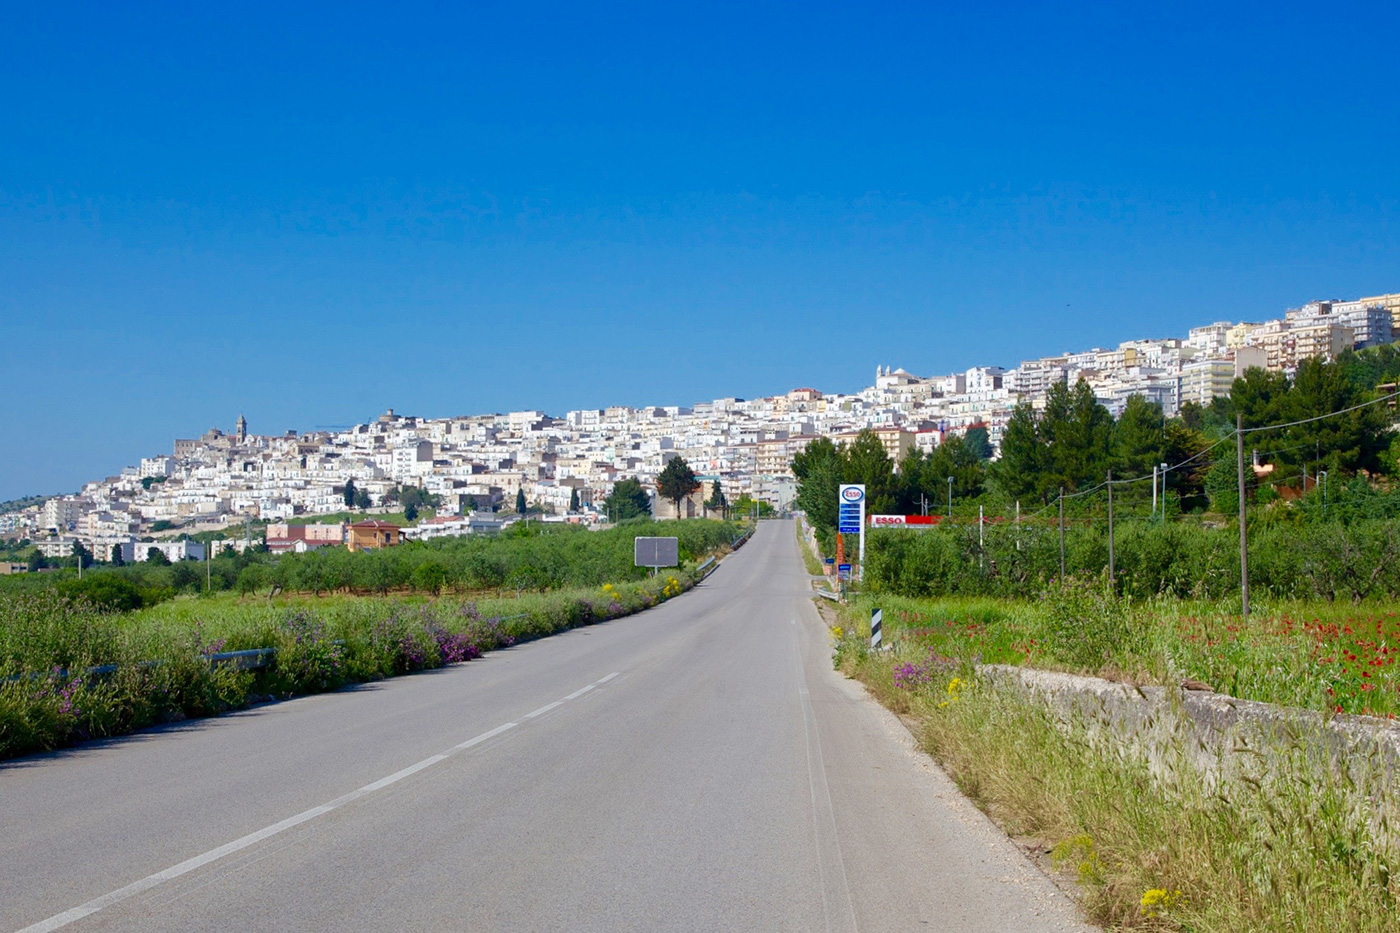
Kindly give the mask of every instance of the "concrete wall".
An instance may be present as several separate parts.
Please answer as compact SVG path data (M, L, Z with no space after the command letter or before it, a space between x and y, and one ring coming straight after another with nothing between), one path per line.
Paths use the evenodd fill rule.
M1227 780L1238 775L1295 769L1301 764L1327 781L1343 780L1357 788L1390 786L1400 766L1400 723L1369 717L1340 714L1332 715L1240 699L1203 690L1130 685L1084 676L999 665L979 665L978 672L989 682L1044 701L1064 722L1072 720L1089 728L1090 734L1125 745L1144 755L1153 769L1167 772L1183 752L1208 780Z

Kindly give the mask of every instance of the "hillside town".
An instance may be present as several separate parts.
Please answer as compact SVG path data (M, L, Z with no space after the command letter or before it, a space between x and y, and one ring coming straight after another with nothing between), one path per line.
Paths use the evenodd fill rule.
M653 515L677 518L676 504L655 495L655 480L668 461L682 455L703 483L690 500L680 502L680 518L703 514L716 482L730 503L745 497L783 509L795 496L791 458L816 436L848 441L863 429L873 430L896 461L912 449L932 450L948 435L984 425L994 449L1017 404L1041 405L1051 385L1085 380L1115 417L1133 394L1157 403L1170 418L1187 402L1207 405L1249 367L1289 373L1302 360L1396 341L1400 293L1351 300L1313 301L1266 322L1215 322L1191 329L1184 338L1142 339L1024 361L1014 368L979 366L948 375L918 376L899 368L877 367L873 384L851 395L804 388L759 399L721 398L689 405L575 410L558 417L536 410L430 419L389 412L344 430L266 435L254 433L240 414L232 430L211 429L70 494L0 514L0 539L29 538L48 557L72 556L76 544L103 560L116 549L127 560L145 560L157 549L169 560L202 559L205 549L188 540L165 540L155 548L137 542L186 537L191 531L228 530L216 546L247 547L253 521L266 528L258 538L273 550L300 550L330 545L377 547L407 538L494 531L515 519L519 493L543 520L605 523L604 500L620 480L637 479L653 493ZM410 486L437 501L436 515L404 530L374 518ZM309 532L297 518L345 512L351 483L366 521Z

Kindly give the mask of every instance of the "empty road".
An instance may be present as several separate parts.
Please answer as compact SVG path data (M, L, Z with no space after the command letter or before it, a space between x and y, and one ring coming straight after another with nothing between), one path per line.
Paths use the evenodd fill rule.
M0 930L314 930L735 931L1086 930L1074 907L914 749L897 721L831 668L827 634L814 608L791 522L769 522L695 591L645 613L527 644L467 664L0 764Z

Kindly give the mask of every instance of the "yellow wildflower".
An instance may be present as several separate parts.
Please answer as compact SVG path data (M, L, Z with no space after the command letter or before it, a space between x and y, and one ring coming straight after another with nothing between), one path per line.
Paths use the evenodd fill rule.
M1144 918L1155 918L1158 914L1158 909L1165 909L1170 908L1173 902L1180 897L1181 892L1177 890L1169 892L1164 888L1154 888L1146 891L1142 896L1140 903Z

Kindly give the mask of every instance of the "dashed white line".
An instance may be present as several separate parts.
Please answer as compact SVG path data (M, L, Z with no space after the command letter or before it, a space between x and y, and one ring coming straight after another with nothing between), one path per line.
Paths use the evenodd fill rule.
M449 751L431 756L392 774L334 799L242 837L39 922L20 929L16 933L46 933L59 929L157 886L277 835L435 765L457 753L474 747L517 726L517 722L508 722L456 745ZM525 719L537 717L618 677L621 672L615 672L557 701L526 714Z
M466 741L454 747L454 750L465 750L504 732L514 727L518 724L513 722L508 722L489 731Z

